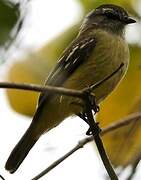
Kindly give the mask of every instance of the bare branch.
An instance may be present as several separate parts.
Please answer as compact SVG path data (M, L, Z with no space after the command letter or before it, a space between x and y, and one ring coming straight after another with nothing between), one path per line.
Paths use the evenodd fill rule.
M0 174L0 179L5 180L3 176L1 175Z
M118 120L114 123L113 123L106 128L103 129L101 133L101 135L104 135L111 132L112 131L116 130L122 127L127 126L131 123L135 122L139 120L141 120L140 117L141 119L141 112L135 112L137 113L133 113L129 115L124 118L123 118L120 120Z
M121 63L121 64L114 72L110 74L100 81L90 87L91 91L95 90L97 88L106 81L116 74L124 65L124 63Z
M53 93L64 95L76 97L82 98L83 94L83 92L78 90L66 89L67 88L58 87L50 86L46 85L46 86L31 84L22 83L6 82L0 82L0 88L15 89L21 90L25 90L39 92L43 92L47 91Z
M86 91L85 94L84 101L85 107L85 111L90 127L93 137L93 139L94 139L98 150L101 158L105 167L106 170L111 180L118 180L118 178L112 166L108 157L104 148L103 143L100 137L100 129L98 125L94 119L94 117L92 113L92 105L98 106L96 104L92 104L94 103L94 99L91 98L93 98L89 92L90 91Z
M68 89L61 87L57 87L46 85L45 86L41 85L29 84L23 83L7 82L0 82L0 88L14 89L25 90L39 92L43 92L47 91L53 93L64 95L76 97L81 98L83 98L84 94L84 90L78 90ZM121 69L124 64L122 63L115 71L99 82L95 84L89 88L84 89L87 90L91 90L91 91L95 89L110 78L114 75Z
M132 169L128 178L126 179L128 180L132 180L136 172L138 166L141 159L141 152L139 152L139 155L138 153L132 164Z

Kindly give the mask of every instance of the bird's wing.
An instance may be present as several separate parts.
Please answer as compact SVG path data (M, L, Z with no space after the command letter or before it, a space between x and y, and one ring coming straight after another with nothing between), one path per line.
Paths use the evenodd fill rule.
M96 41L94 37L84 37L86 38L77 39L74 41L72 43L64 52L60 59L59 60L56 66L48 77L46 82L45 85L58 86L62 86L63 84L73 73L84 61L88 59L96 44ZM44 92L40 94L39 101L39 106L43 103L45 99L50 96L50 93L46 92Z

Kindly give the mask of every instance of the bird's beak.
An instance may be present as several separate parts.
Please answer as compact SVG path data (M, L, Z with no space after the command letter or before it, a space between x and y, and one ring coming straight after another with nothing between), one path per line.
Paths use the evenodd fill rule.
M134 18L129 17L125 17L124 22L127 24L136 23L136 20L132 19Z

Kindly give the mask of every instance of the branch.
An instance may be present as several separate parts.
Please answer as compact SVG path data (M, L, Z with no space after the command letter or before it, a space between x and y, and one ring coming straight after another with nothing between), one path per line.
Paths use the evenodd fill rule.
M75 97L82 98L83 94L83 92L79 90L68 89L60 87L48 86L47 84L46 86L31 84L22 83L6 82L0 82L0 88L15 89L21 90L25 90L39 92L44 92L49 91L47 92L54 93L64 95L71 96Z
M103 79L90 87L91 91L95 90L97 88L101 85L106 81L108 80L118 72L124 65L124 63L121 63L119 67L112 73L107 76Z
M45 86L41 85L29 84L23 83L7 82L0 82L0 88L15 89L21 90L25 90L39 92L44 92L49 91L47 92L53 93L51 92L58 94L70 96L81 98L83 98L84 92L83 90L78 90L68 89L61 87L57 87L46 85ZM122 68L124 64L122 63L115 71L106 77L102 80L95 84L89 88L84 89L86 90L90 90L92 91L94 90L98 87L103 83L109 79L114 75Z
M111 180L118 180L118 178L112 166L108 157L104 148L103 143L100 137L100 129L98 125L94 119L94 117L92 111L92 105L97 106L94 101L95 101L92 96L91 97L90 91L85 91L84 96L84 97L85 111L87 119L88 123L89 121L90 128L93 136L93 140L94 139L98 150L101 158L102 160L106 170Z
M128 178L126 179L128 180L132 180L136 172L138 166L141 159L141 152L139 152L139 153L136 157L132 163L132 169Z
M1 175L0 174L0 179L5 180L3 176Z
M63 156L57 160L53 163L47 168L38 175L31 180L37 180L42 177L58 165L68 157L81 148L82 148L88 143L92 141L93 141L93 136L92 136L85 138L78 142L78 144L76 146ZM141 120L140 117L141 119L141 112L136 112L138 113L134 113L130 115L123 119L122 119L115 123L113 123L109 126L108 127L103 129L100 134L102 135L100 136L106 135L104 134L110 133L122 127L127 126L131 123L133 123L133 122Z
M137 113L133 113L129 115L124 118L123 118L120 120L118 120L114 123L113 123L106 128L103 129L101 133L102 136L106 134L111 132L112 131L116 130L122 127L127 126L131 123L141 120L140 117L141 119L141 112L135 112Z

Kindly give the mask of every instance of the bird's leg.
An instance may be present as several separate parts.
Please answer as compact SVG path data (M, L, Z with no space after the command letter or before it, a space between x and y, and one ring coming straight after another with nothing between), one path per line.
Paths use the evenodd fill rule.
M100 109L96 102L95 95L91 93L90 98L91 103L91 107L94 112L95 115L98 111L99 112ZM90 125L85 112L85 110L83 107L83 112L79 113L78 116L82 119L90 126ZM86 133L86 135L92 135L92 131L90 127L89 128ZM99 127L99 122L96 123L99 133L100 131L101 133L101 129Z
M94 114L98 113L100 111L100 107L97 105L95 96L92 92L91 94L91 99L90 97L91 101L91 105L92 109L94 112Z
M88 124L89 124L88 120L87 119L86 114L83 112L80 113L76 115L78 116L82 119Z
M79 113L74 113L81 118L83 120L89 125L89 123L86 116L85 111L83 111ZM71 102L70 105L71 105L75 106L74 105L78 107L82 107L80 108L84 110L84 105L82 103L75 101ZM91 135L91 132L90 127L86 133L86 135ZM76 110L76 107L75 108Z
M73 105L73 111L76 115L86 122L89 125L89 123L87 119L85 112L84 111L82 111L84 109L84 105L81 103L77 101L74 101L70 103L70 105ZM90 132L90 128L89 128L88 133L85 134L90 135L89 133ZM80 110L80 107L81 107L81 110L82 112L80 112L78 111L78 109ZM79 112L79 113L78 113Z
M80 113L76 115L78 116L82 119L89 125L90 125L84 112ZM86 135L90 136L91 134L92 136L92 131L90 127L89 127L86 133ZM98 127L99 123L99 122L96 123ZM101 129L98 130L101 131Z
M76 113L76 115L80 117L82 119L89 125L90 125L87 118L84 107L84 104L80 102L76 101L74 101L69 104L75 106L75 110L78 106L78 109L80 106L82 110L83 108L83 111L79 113ZM95 115L98 111L99 113L99 107L96 103L95 99L95 95L93 94L92 93L90 99L91 97L91 105L92 109L94 112ZM92 133L91 128L89 128L86 133L87 136L92 135ZM100 123L96 123L97 125Z
M86 116L85 112L82 112L76 115L78 116L82 119L89 125L89 123ZM89 128L86 133L86 135L91 135L92 134L91 129L92 128Z
M84 89L90 93L91 107L94 112L95 115L97 112L99 112L100 108L97 104L96 102L96 98L94 93L92 93L93 88L92 90L93 84L92 86L88 86L88 87Z
M96 98L94 94L92 92L90 95L91 107L91 108L94 112L94 115L99 112L100 108L97 104L96 102ZM101 130L99 126L99 122L96 122L96 127L97 131L99 131L100 134ZM91 128L89 128L86 134L88 135L92 135L92 131Z

